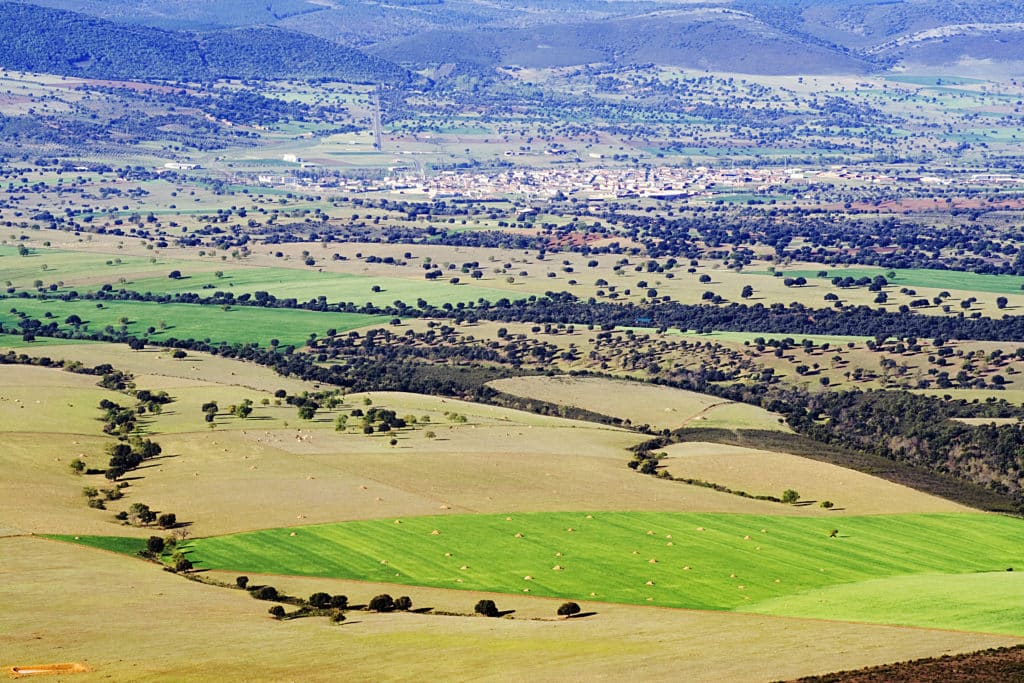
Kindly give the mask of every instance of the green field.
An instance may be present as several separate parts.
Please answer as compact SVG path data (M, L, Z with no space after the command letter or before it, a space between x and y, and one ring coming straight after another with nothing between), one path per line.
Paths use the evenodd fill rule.
M886 277L891 286L925 287L945 290L1013 294L1020 294L1024 285L1024 277L1011 275L988 275L961 271L924 269L907 269L895 270L871 268L828 268L826 280L835 277L874 277L880 275ZM787 270L783 272L784 277L806 277L811 284L818 279L818 270ZM743 271L750 274L772 275L766 271ZM895 273L895 277L888 277L890 272Z
M780 599L845 586L851 599L834 603L829 618L890 621L883 598L872 611L856 600L858 583L897 577L939 575L952 584L962 575L996 572L1024 564L1024 551L1018 542L1023 524L1014 518L969 514L863 516L832 519L726 514L605 512L597 513L533 513L392 519L269 530L194 540L186 547L199 568L355 579L413 585L535 595L683 608L748 610L763 602L774 613L805 617L802 605L789 610ZM958 628L959 619L976 618L972 628L1024 634L1024 614L1008 620L1004 613L989 626L982 617L923 603L899 616L899 623L916 624L928 619L945 628ZM1000 604L992 595L978 606ZM833 527L840 527L836 539L828 535Z
M389 305L398 299L414 306L420 297L434 305L472 301L483 298L493 301L510 295L506 291L464 284L454 285L445 280L431 282L419 279L343 274L284 268L242 268L223 271L223 277L217 277L215 272L189 272L188 268L180 268L185 277L175 280L165 276L128 282L122 286L133 291L159 293L195 292L201 294L210 294L218 290L231 292L235 295L265 291L280 299L289 298L305 301L324 295L329 302L371 303L381 306ZM381 288L376 292L372 291L375 286Z
M129 555L135 555L146 549L146 540L141 538L81 535L44 534L43 537L55 540L70 542L91 547Z
M155 341L170 339L210 339L214 344L223 341L231 343L255 342L264 345L276 338L283 345L304 345L312 332L322 336L330 327L341 331L385 323L389 317L342 313L323 313L301 310L232 306L227 310L217 307L188 304L164 304L118 301L102 302L103 308L97 308L97 302L81 300L74 301L19 299L8 299L0 303L0 321L7 329L18 324L19 318L10 311L14 309L46 322L45 314L49 312L62 329L72 329L63 322L72 314L77 314L91 332L101 332L107 325L119 330L122 318L128 318L127 330L130 335L142 336L150 326L157 329L149 337Z

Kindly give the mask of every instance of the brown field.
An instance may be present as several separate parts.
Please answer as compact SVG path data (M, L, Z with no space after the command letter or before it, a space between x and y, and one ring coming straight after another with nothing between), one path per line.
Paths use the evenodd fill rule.
M786 430L778 421L779 416L751 406L738 406L733 402L707 395L666 387L595 377L557 377L535 376L503 379L488 383L495 389L514 395L581 408L602 414L630 420L634 424L647 424L657 429L666 428L673 429L689 426L697 427L712 423L720 427L724 420L715 419L715 412L729 407L733 414L726 418L733 427Z
M5 577L0 592L5 608L0 614L0 667L73 660L90 668L69 681L305 680L399 681L421 676L426 668L436 680L692 680L743 681L789 678L904 659L970 651L1019 643L1020 638L734 614L610 605L582 605L594 616L566 621L551 618L559 601L494 595L500 609L515 609L517 619L349 612L344 626L333 625L321 617L280 623L267 617L268 604L235 591L189 582L143 562L109 553L36 538L0 538ZM364 601L387 586L277 577L267 580L287 592L344 591L355 602ZM482 594L403 587L415 606L467 612Z
M796 489L807 504L803 508L807 513L816 512L826 515L919 513L926 512L966 512L970 508L875 477L838 466L794 455L714 443L686 442L664 448L669 457L662 460L664 467L675 477L696 479L719 484L755 495L772 495L780 498L785 489ZM817 504L825 500L833 502L836 507L825 511Z

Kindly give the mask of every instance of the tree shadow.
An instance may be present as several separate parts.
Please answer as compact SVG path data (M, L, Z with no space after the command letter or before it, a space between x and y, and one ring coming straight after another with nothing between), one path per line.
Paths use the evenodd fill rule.
M510 615L515 613L517 611L514 609L507 610L499 610L495 616L499 618Z
M594 611L588 612L583 612L570 616L569 619L581 619L586 618L597 615L598 613Z
M419 608L407 610L411 613L422 614L431 612L435 608L431 607L423 607Z

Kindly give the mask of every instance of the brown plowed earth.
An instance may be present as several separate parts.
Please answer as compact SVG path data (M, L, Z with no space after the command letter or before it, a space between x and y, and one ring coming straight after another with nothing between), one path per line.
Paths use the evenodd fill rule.
M992 649L967 654L924 659L797 679L788 683L980 683L1024 681L1024 645Z

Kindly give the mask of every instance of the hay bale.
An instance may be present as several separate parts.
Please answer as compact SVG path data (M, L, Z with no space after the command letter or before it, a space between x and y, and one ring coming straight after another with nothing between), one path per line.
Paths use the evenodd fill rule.
M658 561L654 558L652 558L648 560L648 563L652 564L656 564Z
M440 535L441 532L437 529L435 529L431 531L430 534L431 535L435 536Z
M529 575L522 577L525 579L523 580L529 581L533 580L533 577Z
M674 542L670 541L666 543L667 544L665 545L670 547L674 545Z
M452 557L452 553L448 552L446 552L444 556L449 558Z
M650 580L646 582L645 585L650 586L654 586L655 584L656 583L652 580Z
M751 540L751 536L747 535L743 536L744 540Z
M690 571L691 569L692 568L688 565L686 566L684 566L683 569L685 571Z
M648 535L654 535L654 534L653 530L649 530L645 533Z
M518 532L513 536L516 538L522 538L524 537L522 533Z
M466 565L462 565L460 568L460 570L467 570L470 568Z
M586 515L585 519L592 520L593 518L593 516L591 515Z
M294 531L290 533L291 538L292 537L296 536L296 531L295 533Z
M381 560L380 563L382 565L387 565L388 563L388 561L386 560Z
M400 519L396 519L394 522L394 524L398 525L402 524L402 521Z
M567 529L567 532L574 532L574 528L571 527Z
M552 567L553 572L554 571L562 571L563 569L564 568L560 565L556 565Z

